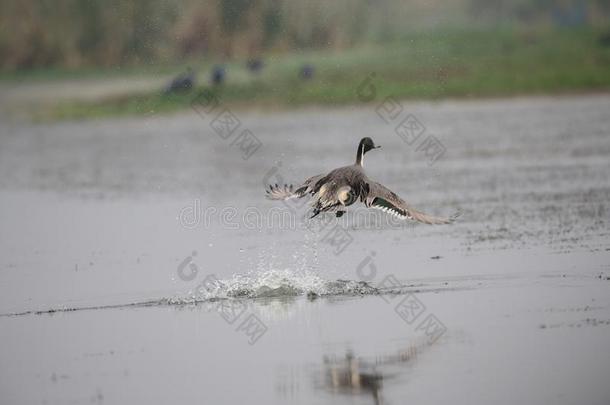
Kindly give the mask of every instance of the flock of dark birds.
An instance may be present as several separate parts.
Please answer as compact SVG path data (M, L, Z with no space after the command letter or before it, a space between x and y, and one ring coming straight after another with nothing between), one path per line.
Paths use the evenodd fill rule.
M196 85L196 73L193 69L189 67L186 72L180 74L173 78L165 87L163 93L169 94L192 90ZM227 68L223 65L217 64L212 67L209 82L211 86L219 86L225 83L227 75ZM259 75L265 67L263 60L259 58L252 58L247 60L246 64L246 68L252 75ZM315 67L311 64L306 63L301 66L298 74L299 78L305 81L310 80L315 76Z

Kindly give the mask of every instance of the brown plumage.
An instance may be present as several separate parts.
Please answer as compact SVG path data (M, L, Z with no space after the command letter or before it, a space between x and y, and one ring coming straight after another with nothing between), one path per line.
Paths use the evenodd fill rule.
M301 198L308 195L312 196L313 213L312 218L322 212L335 212L338 217L344 213L346 207L359 200L369 207L381 210L402 219L410 219L429 224L447 224L452 222L457 218L458 214L446 218L429 215L415 209L406 203L403 199L381 184L371 180L366 176L363 166L364 154L371 150L380 147L374 145L372 139L367 137L361 140L358 147L356 162L352 165L335 169L325 175L323 174L311 177L296 189L291 185L270 185L267 191L267 198L274 200L284 200L294 198Z

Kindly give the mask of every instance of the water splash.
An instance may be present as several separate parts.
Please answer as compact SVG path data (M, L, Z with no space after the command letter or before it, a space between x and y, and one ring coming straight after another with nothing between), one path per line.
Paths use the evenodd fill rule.
M192 302L200 302L234 298L274 298L304 296L311 298L333 295L362 295L377 294L378 290L365 282L349 280L325 280L316 273L308 270L273 269L269 270L261 270L243 274L238 274L226 279L216 279L206 284L206 286L189 292L186 298L175 297L171 302L172 304Z

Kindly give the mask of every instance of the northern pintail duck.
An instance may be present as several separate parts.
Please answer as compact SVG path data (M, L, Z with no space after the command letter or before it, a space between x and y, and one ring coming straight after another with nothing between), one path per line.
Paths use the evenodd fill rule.
M356 162L351 165L335 169L327 174L322 174L308 178L302 185L295 189L292 184L288 185L270 185L266 191L268 199L275 200L282 200L312 196L313 214L311 218L323 212L335 212L337 217L343 216L346 208L359 200L369 207L381 210L402 219L410 219L429 224L447 224L452 222L457 218L458 214L448 218L429 215L415 209L406 203L403 199L380 183L370 180L365 173L363 168L364 156L368 151L380 148L380 146L376 146L371 138L365 137L360 141L357 151Z

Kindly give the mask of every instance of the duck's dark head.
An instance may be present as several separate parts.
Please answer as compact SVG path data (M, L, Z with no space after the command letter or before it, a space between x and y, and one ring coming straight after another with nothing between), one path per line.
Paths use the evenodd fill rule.
M366 138L362 138L360 142L358 147L356 163L362 166L363 164L363 160L364 154L373 149L376 149L382 147L380 146L376 146L373 141L370 137L364 137Z

